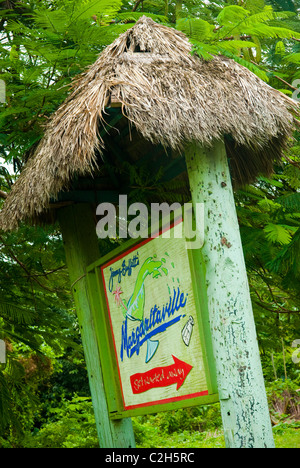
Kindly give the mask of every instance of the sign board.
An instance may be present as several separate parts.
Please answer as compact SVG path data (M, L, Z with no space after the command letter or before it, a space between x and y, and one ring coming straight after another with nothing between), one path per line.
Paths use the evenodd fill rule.
M154 238L145 239L103 261L89 269L90 273L97 270L96 280L100 286L102 301L101 308L105 310L105 320L110 350L116 383L116 390L119 395L119 411L145 413L154 408L158 411L157 405L163 405L164 409L174 408L175 403L179 406L190 406L217 399L212 387L209 365L209 358L204 329L195 293L195 281L191 267L191 253L186 248L185 239L174 237L176 226L174 225ZM101 307L95 301L95 319Z

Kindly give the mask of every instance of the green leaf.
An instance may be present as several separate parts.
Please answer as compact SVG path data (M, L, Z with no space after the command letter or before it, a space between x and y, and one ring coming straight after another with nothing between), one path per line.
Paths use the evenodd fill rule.
M41 9L34 12L33 16L36 23L38 27L44 28L57 33L64 33L70 20L68 16L67 12L62 9L52 11L48 9Z
M266 183L271 185L269 186L277 186L275 187L281 188L283 187L283 183L281 181L275 180L275 176L272 177L274 178L269 178L265 176L259 176L258 180L263 181Z
M283 38L289 39L293 38L300 39L300 34L293 30L281 27L270 26L266 24L262 23L260 24L258 23L253 25L244 27L243 30L247 34L256 36L260 38L280 38L285 39Z
M252 15L245 20L244 24L248 25L253 24L270 21L270 20L279 19L285 19L295 15L294 13L290 12L274 12L272 6L268 5L266 5L263 10L263 11Z
M279 203L275 203L274 201L269 199L266 197L263 198L263 199L258 202L258 206L263 210L261 211L270 212L275 212L279 210L277 209L282 207L281 206Z
M218 54L218 49L215 47L211 45L200 42L194 39L191 42L193 43L192 54L196 53L202 58L205 60L212 60L214 55Z
M221 25L234 25L242 22L250 15L250 11L247 10L242 7L235 5L231 5L223 8L222 10L219 14L217 18L218 23Z
M189 38L194 39L200 42L212 37L212 33L215 27L206 21L199 18L182 18L177 21L176 26L177 29L185 33Z
M27 309L7 302L1 301L0 304L0 316L7 319L14 321L17 323L22 323L26 324L33 323L35 315L36 314L29 309Z
M284 61L285 60L288 62L292 63L296 63L296 64L300 63L300 53L293 53L295 54L291 54L284 57Z
M288 229L287 229L281 225L277 224L270 223L265 226L264 231L266 235L267 240L271 242L272 243L278 243L282 245L287 244L289 244L292 238L292 237Z
M285 245L275 258L266 265L270 268L272 272L278 273L282 272L284 275L288 275L289 270L293 271L294 274L297 275L299 274L299 263L297 260L300 254L300 227L294 235L292 240L289 244ZM293 285L293 286L297 287L297 284Z
M289 164L291 165L287 165L284 171L284 176L286 180L292 188L296 190L300 189L300 168L294 165Z
M288 194L280 197L276 199L277 204L278 203L291 212L299 212L300 214L300 192L295 192L297 193Z
M220 43L220 47L222 51L222 52L227 51L234 53L238 51L243 48L255 48L256 44L254 42L239 40L232 40L228 41L223 41Z
M285 46L283 42L282 41L278 41L276 44L275 50L275 54L283 56L285 53Z
M111 16L116 14L122 5L122 0L78 0L75 7L74 12L74 16L72 17L72 21L85 20L92 19L92 16L96 15L101 14L101 19L105 21L106 20L110 19Z
M157 22L158 21L167 23L168 22L168 18L166 16L158 14L153 14L146 12L121 12L123 13L118 12L116 16L116 20L117 22L122 21L120 22L127 21L136 21L143 16L149 17L150 18Z

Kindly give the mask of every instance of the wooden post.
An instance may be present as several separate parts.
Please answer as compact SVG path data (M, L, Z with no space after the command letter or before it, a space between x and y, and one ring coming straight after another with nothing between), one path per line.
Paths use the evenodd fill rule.
M100 448L126 448L135 447L135 442L132 425L130 418L119 420L110 421L108 410L99 355L98 347L86 281L86 267L100 258L96 229L93 214L89 204L75 204L58 210L58 215L65 248L66 258L81 333L83 346L88 373L91 393L95 416Z
M222 415L226 446L233 448L273 448L274 444L259 352L246 270L226 153L223 141L217 141L210 149L195 143L187 147L185 153L193 204L205 203L205 238L202 252L206 270L206 282L209 314Z

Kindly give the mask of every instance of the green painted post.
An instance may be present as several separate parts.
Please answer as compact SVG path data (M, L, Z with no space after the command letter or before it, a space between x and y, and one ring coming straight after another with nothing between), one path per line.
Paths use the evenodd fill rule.
M81 332L83 346L87 368L99 442L101 448L126 448L135 447L135 441L130 417L120 420L111 420L109 416L99 355L98 347L87 286L86 276L86 267L100 258L98 242L93 214L91 208L88 204L75 204L59 209L58 214L65 250L67 264Z
M206 270L206 281L208 306L222 415L226 446L233 448L274 448L274 444L255 327L246 270L225 147L223 141L217 141L209 148L193 143L186 148L185 153L193 204L205 203L205 238L202 252Z

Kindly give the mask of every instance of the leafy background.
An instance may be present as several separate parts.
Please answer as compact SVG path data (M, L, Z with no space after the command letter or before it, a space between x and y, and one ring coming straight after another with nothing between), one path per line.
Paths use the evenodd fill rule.
M144 14L159 22L183 31L193 43L193 52L207 60L217 53L229 56L252 71L271 86L296 99L300 97L300 45L299 0L217 0L213 2L197 0L139 0L135 1L121 0L5 0L0 3L0 78L6 82L6 103L0 104L0 206L43 134L45 125L54 111L67 96L71 80L93 62L103 49ZM22 226L17 233L0 233L0 339L5 339L7 350L7 364L0 364L0 447L97 447L97 441L86 371L74 306L69 293L69 285L61 237L57 225L47 228ZM300 446L298 437L300 368L292 359L295 349L291 344L300 337L300 134L296 133L282 165L276 167L271 178L260 177L256 183L235 192L236 205L242 238L265 378L276 439L279 446ZM135 418L134 425L137 442L141 446L223 446L219 405ZM159 183L157 175L151 175L146 167L125 167L140 197L147 199L149 187L165 200L174 198L175 186ZM101 248L106 251L115 247L106 242ZM158 173L162 179L165 167L161 167Z

